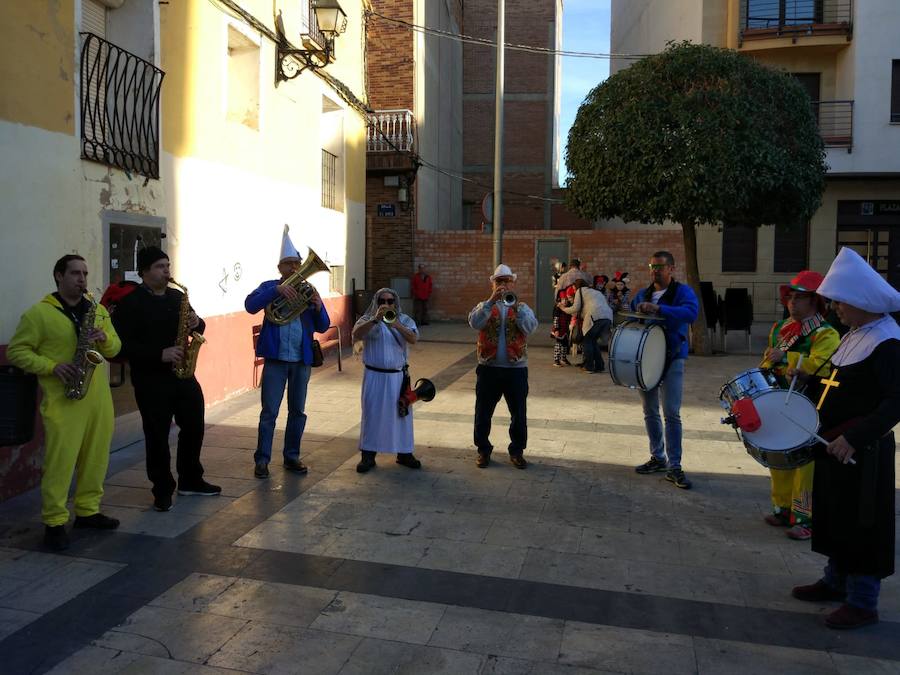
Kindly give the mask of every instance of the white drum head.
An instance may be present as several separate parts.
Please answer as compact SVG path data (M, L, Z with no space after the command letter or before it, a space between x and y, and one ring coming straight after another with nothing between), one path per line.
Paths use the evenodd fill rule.
M796 392L792 393L789 401L784 405L788 391L779 389L760 393L751 399L762 422L761 428L754 432L742 432L744 438L758 448L771 451L788 450L805 445L812 440L811 435L784 417L790 418L809 431L818 432L819 426L818 412L812 402L805 396Z
M640 358L641 377L648 390L654 388L659 382L664 372L666 359L666 342L664 330L658 325L651 325L648 329L647 337Z

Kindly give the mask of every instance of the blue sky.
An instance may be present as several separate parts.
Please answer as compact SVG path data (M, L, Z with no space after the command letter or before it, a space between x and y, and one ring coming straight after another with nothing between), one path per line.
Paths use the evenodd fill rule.
M596 52L610 52L610 0L563 0L563 49ZM585 96L594 86L605 79L609 72L609 60L564 57L562 61L561 103L559 140L561 165L560 170L560 183L564 184L566 179L565 150L569 129L574 121L578 108Z

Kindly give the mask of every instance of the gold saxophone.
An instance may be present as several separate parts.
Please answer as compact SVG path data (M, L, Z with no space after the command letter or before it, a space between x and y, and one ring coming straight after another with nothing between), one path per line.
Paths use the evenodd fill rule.
M187 288L174 280L170 278L169 283L179 288L183 294L179 317L179 329L175 344L183 349L183 356L181 360L173 365L173 372L178 379L189 379L194 375L199 351L206 340L200 333L191 330L189 326L189 319L191 311Z
M65 385L65 397L72 400L81 400L86 396L95 368L103 362L102 354L92 348L92 342L88 339L88 335L93 329L95 324L97 303L92 294L88 292L83 296L92 304L82 319L72 364L78 369L78 374Z

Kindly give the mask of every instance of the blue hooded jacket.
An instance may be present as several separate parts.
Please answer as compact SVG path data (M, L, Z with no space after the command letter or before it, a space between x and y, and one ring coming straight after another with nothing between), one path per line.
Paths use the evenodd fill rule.
M312 345L313 333L324 333L330 325L330 319L326 310L324 304L318 312L311 306L299 315L303 331L300 351L303 363L308 364L312 363ZM280 326L271 323L264 318L256 346L256 355L268 359L277 359L280 345ZM262 310L278 296L277 287L282 280L271 280L264 282L256 289L248 295L245 301L245 308L248 313L255 314Z
M664 325L667 347L667 360L686 359L689 353L688 332L690 326L698 317L699 307L696 295L690 286L678 282L673 279L658 303L660 308L659 316L666 320ZM631 302L631 311L636 311L637 306L643 302L652 302L653 286L637 291Z

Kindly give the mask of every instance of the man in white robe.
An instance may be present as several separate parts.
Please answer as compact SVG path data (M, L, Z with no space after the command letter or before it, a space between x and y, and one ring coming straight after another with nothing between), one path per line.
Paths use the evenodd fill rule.
M393 289L381 288L375 295L365 314L353 326L353 340L363 342L362 356L365 367L361 395L361 429L359 446L362 458L357 466L357 472L364 473L376 466L375 457L378 452L397 454L396 463L418 470L422 463L414 456L413 415L411 407L408 414L401 417L398 410L398 403L405 382L407 359L407 345L416 343L419 335L415 320L401 312L399 297Z

